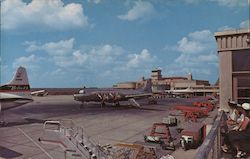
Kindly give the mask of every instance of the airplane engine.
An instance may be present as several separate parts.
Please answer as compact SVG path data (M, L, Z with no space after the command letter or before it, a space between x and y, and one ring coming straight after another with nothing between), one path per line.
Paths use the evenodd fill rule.
M121 100L125 97L121 95L122 94L117 93L113 95L115 97L113 98L115 103L116 102L123 101Z
M104 94L103 96L103 100L107 102L113 103L114 102L119 102L122 98L122 96L120 94L116 93L107 93L109 94Z
M108 102L112 102L113 100L113 95L110 93L106 94L104 94L104 101Z

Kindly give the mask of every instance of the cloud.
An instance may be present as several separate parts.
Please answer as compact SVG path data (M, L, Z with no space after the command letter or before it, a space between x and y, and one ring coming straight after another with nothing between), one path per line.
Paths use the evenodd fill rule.
M73 38L71 38L67 40L62 40L55 42L50 42L40 45L33 41L31 42L26 41L26 42L23 44L27 46L26 51L29 52L35 52L40 51L45 52L52 58L48 58L57 65L59 66L63 66L65 67L70 66L74 63L72 55L76 50L74 48L74 43L75 39Z
M29 46L26 49L27 52L41 51L46 51L49 55L54 56L60 56L68 54L72 52L75 39L73 38L72 38L68 40L61 40L57 42L50 42L40 46L35 43L37 42L28 42L28 41L23 44L25 45Z
M176 46L165 46L165 50L169 49L178 51L179 52L186 54L196 54L202 52L206 50L210 42L213 41L213 34L208 30L203 30L201 31L197 31L189 34L188 37L184 37L180 40L178 41Z
M233 30L235 28L228 26L223 26L219 28L218 31L222 31Z
M98 4L101 3L102 0L88 0L89 4L90 3Z
M16 67L22 66L32 70L37 70L35 69L39 68L38 63L39 62L43 59L41 58L36 56L36 55L33 54L29 56L23 56L15 59L12 66L14 67L12 68L18 68Z
M87 54L83 54L78 50L74 52L73 53L73 60L76 61L77 64L81 65L85 64L88 59L88 55Z
M200 0L185 0L186 3L191 4L196 4L200 2Z
M211 63L211 64L218 61L218 59L217 55L213 52L211 52L211 53L203 55L198 56L195 60L194 58L193 61L195 61L204 62Z
M122 20L133 21L141 19L146 19L151 17L155 12L154 6L149 2L145 1L136 1L134 6L125 14L117 16L118 18Z
M211 0L209 1L216 2L219 4L219 5L229 7L240 7L247 6L247 0Z
M248 28L249 26L249 20L244 20L246 21L242 21L239 25L239 28L244 29L244 28ZM228 26L223 26L219 28L218 31L224 31L231 30L235 30L235 28Z
M129 54L128 56L128 60L126 64L126 67L129 68L133 68L142 67L140 66L146 65L150 63L155 61L156 59L156 57L151 55L149 51L146 49L144 49L140 52L142 53L136 54Z
M75 57L80 57L78 60L78 64L86 64L90 67L94 68L97 67L101 67L105 65L111 65L117 63L115 62L119 62L119 57L121 57L124 52L123 48L120 47L115 45L105 44L106 45L101 45L93 46L84 50L81 50L74 54Z
M121 55L123 51L123 49L122 48L115 45L110 45L108 44L96 46L90 46L83 49L76 48L74 44L75 42L75 38L71 38L67 40L62 40L55 42L50 42L40 45L33 41L34 42L27 42L23 43L27 46L26 50L27 52L31 52L42 51L47 53L51 58L52 62L61 67L76 66L88 65L88 67L95 67L106 64L111 63L116 60L117 56Z
M187 37L183 37L180 41L178 41L177 49L179 52L186 53L196 53L200 52L204 50L204 48L201 44L200 42L196 41L189 41Z
M249 20L244 20L246 21L241 22L239 26L241 27L239 28L246 28L250 27L249 24L250 26Z
M247 6L247 0L205 0L209 2L214 2L220 5L220 6L231 7L229 8L238 7L242 7ZM201 0L183 0L188 4L197 4L201 2Z
M24 43L26 47L26 51L34 55L27 57L21 57L20 59L16 60L15 65L18 63L23 63L35 65L35 63L39 63L37 59L39 55L41 59L48 59L50 60L42 60L47 64L43 64L47 65L58 74L60 74L60 78L66 78L70 75L74 76L77 75L76 82L79 83L81 78L91 83L102 83L104 86L103 80L110 85L115 83L115 81L128 80L135 80L141 76L148 74L153 67L157 62L157 57L153 56L148 49L145 48L138 52L132 53L119 46L112 44L88 45L76 46L74 38L69 39L49 42L42 44L37 44L40 42L33 41ZM82 75L87 75L86 77ZM112 80L109 78L112 77Z
M61 0L33 0L29 3L24 2L21 0L2 0L1 3L1 8L2 28L10 30L14 29L23 28L40 28L44 27L56 30L61 30L80 27L84 27L89 26L88 17L84 15L84 11L81 4L74 3L70 3L65 5Z
M133 80L137 80L143 76L148 76L151 71L156 65L158 61L157 60L158 58L151 53L150 53L148 49L144 48L140 52L132 54L126 51L125 52L124 56L119 56L119 58L115 58L117 62L113 64L113 67L106 70L101 74L100 78L102 77L108 78L112 77L114 80L119 81Z
M176 57L173 61L173 62L166 66L166 68L165 68L169 74L174 75L185 75L190 72L194 74L197 77L208 76L212 74L213 73L212 69L214 68L217 69L218 65L218 59L215 46L216 46L216 43L212 33L208 30L200 30L202 31L197 31L190 33L186 36L182 38L177 43L175 46L169 46L165 47L165 50L170 49L175 53L180 53L180 55Z
M213 37L213 33L212 35L211 31L207 30L204 30L200 31L196 31L188 34L190 35L188 35L191 39L204 42L205 41L210 41L214 39Z

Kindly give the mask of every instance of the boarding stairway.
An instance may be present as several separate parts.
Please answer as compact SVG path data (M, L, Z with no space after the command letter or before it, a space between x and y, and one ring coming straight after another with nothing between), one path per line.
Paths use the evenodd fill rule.
M48 144L60 146L64 151L64 158L67 159L75 158L90 159L107 159L108 157L103 151L101 147L94 142L84 133L83 128L76 126L75 125L72 120L60 120L56 121L52 120L54 121L46 121L43 126L44 133L43 134L38 140L43 144Z

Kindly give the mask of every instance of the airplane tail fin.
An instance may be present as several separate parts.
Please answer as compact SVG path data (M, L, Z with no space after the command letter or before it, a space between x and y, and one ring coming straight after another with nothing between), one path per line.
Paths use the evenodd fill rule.
M13 85L20 86L18 85L23 86L29 86L29 83L27 73L25 68L20 66L17 70L13 78L9 83L8 81L8 85Z
M5 90L5 91L14 95L17 95L23 98L28 99L32 99L31 94L31 92L30 87L26 70L24 67L19 67L14 75L14 76L10 82L9 82L5 85L1 86L1 90Z

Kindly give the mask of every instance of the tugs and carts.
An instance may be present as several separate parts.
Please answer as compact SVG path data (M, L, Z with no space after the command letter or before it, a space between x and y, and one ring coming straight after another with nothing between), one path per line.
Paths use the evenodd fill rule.
M164 123L168 125L169 126L177 126L177 122L178 122L177 118L174 116L169 115L168 117L164 117L162 121L162 123Z
M201 123L193 123L186 128L181 131L180 141L180 145L183 150L194 149L198 147L204 141L206 134L206 125ZM170 150L175 151L174 139L171 134L168 124L164 123L154 123L149 133L149 134L144 135L144 141L147 142L152 142L160 144L163 150Z
M150 142L159 143L161 145L162 149L167 150L175 150L175 147L172 136L171 135L170 130L167 124L163 123L154 123L149 133L145 135L144 136L144 141L146 142Z
M200 118L208 116L210 112L214 110L215 104L208 101L198 102L198 101L192 103L192 106L184 105L178 105L173 108L176 110L177 110L181 111L184 115L185 121L189 120L192 121L192 124L185 128L180 131L181 135L180 140L180 144L183 150L194 149L198 147L204 140L206 135L206 125L202 123L195 123L197 122L197 118Z
M176 117L180 113L174 113L168 116L163 118L162 122L158 123L154 123L150 130L148 134L144 135L144 141L147 142L152 142L160 144L161 148L165 150L170 150L175 151L177 143L173 141L178 138L180 147L184 150L195 149L202 144L206 136L207 126L206 124L197 122L197 119L200 118L205 117L209 115L209 112L213 111L215 107L215 104L210 102L211 101L204 101L200 102L196 101L198 102L193 102L192 105L176 105L173 110L177 112L177 111L181 111L184 117L185 121L193 121L188 126L180 127L175 128L180 135L174 136L172 137L169 127L173 126L177 126L177 124L181 122Z
M185 151L192 148L193 149L197 148L203 142L206 135L206 128L204 124L198 123L193 123L193 124L189 126L189 127L182 130L181 133L180 144L183 150L185 150Z
M213 111L214 107L214 104L213 104L209 102L194 102L192 106L186 105L178 105L173 108L176 110L177 110L181 111L184 115L185 120L187 121L188 120L192 120L190 121L196 122L197 120L197 118L205 117L209 115L207 114L212 111Z
M184 115L185 120L187 121L188 120L192 120L190 121L196 122L197 120L197 118L202 118L200 117L208 116L209 111L205 108L204 108L193 106L178 105L173 108L176 110L180 110Z
M174 116L167 116L169 117L164 117L161 123L154 123L149 133L145 135L144 136L144 141L147 142L151 142L158 143L161 145L162 149L171 150L175 150L175 146L171 134L169 127L170 126L177 126L177 118Z

